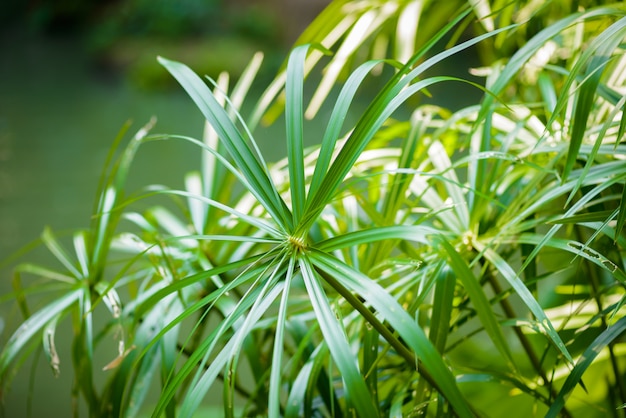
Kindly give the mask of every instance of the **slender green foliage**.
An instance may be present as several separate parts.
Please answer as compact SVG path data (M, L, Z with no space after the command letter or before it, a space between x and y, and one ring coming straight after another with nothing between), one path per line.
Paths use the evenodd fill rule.
M360 2L336 0L305 31L278 74L246 116L243 110L262 59L258 54L232 89L227 75L206 82L183 63L158 58L207 119L203 139L148 133L151 123L123 146L124 131L115 141L102 175L90 230L76 232L67 242L46 228L40 240L58 262L55 268L24 263L16 266L13 295L25 318L0 352L0 374L3 384L38 343L54 373L65 367L54 337L60 322L70 319L74 332L71 351L75 376L74 396L86 402L90 416L197 416L211 403L225 416L532 416L585 416L622 409L626 398L624 383L625 222L626 218L623 70L626 9L621 5L573 9L574 2L553 0L554 10L531 2L422 1ZM126 189L130 166L142 143L163 140L188 142L204 153L200 167L186 175L184 190L152 184L130 195ZM454 111L420 101L421 95L441 84L461 83L476 86L476 104ZM283 111L286 157L267 162L256 126L261 119L271 123ZM439 72L439 65L477 48L484 59L485 83ZM96 368L97 346L108 337L119 343L103 371ZM307 76L318 70L322 54L330 56L314 94L307 96ZM359 100L378 72L384 81L359 114ZM49 301L32 311L32 296L49 295ZM608 376L606 385L588 385L597 376ZM27 284L30 276L40 277L45 285ZM94 382L103 375L108 378L102 388ZM473 34L465 42L457 41L464 32ZM362 51L375 59L361 61ZM211 395L221 389L221 401Z

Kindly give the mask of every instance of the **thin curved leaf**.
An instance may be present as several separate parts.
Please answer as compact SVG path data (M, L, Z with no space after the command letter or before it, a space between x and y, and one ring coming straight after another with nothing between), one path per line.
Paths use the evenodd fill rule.
M473 242L476 249L482 253L484 257L492 263L494 267L498 270L511 286L527 307L533 314L541 327L554 345L562 354L569 363L573 363L573 359L567 348L544 311L526 286L507 262L491 248L489 248L479 242Z
M5 376L11 363L24 349L33 336L39 332L68 308L79 300L82 294L82 289L76 289L63 295L36 312L25 321L21 325L8 340L0 356L0 376Z
M311 261L314 265L338 280L351 291L355 292L377 311L398 333L415 354L415 368L419 359L424 367L438 384L442 394L452 405L459 416L464 417L471 417L475 415L457 386L453 375L444 362L440 354L432 344L424 332L392 296L388 294L386 290L366 276L327 254L316 250L311 250L310 257Z
M498 350L505 359L512 370L516 369L514 361L508 344L496 317L493 308L480 284L478 278L476 278L468 265L461 257L450 243L444 239L437 240L447 253L450 261L450 266L463 285L468 294L470 299L485 330Z
M253 152L241 133L233 123L224 109L218 102L208 86L190 69L186 65L160 57L159 61L177 80L186 91L217 133L223 144L244 176L252 187L249 190L281 226L286 231L290 231L292 227L292 216L284 201L280 197L269 176Z
M343 325L337 319L322 288L319 278L314 272L308 258L301 257L299 264L303 279L317 318L318 322L335 363L341 374L348 402L348 408L354 408L354 411L348 415L356 414L360 417L376 417L376 409L364 379L360 372L354 355L349 346Z
M626 331L626 317L623 317L603 331L585 350L568 376L565 382L559 391L548 412L545 418L551 418L556 417L563 408L567 397L580 382L584 373L591 365L599 353Z

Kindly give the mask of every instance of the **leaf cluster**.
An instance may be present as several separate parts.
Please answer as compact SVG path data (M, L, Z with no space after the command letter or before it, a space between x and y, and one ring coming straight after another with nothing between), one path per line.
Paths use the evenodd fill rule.
M263 58L257 54L232 90L227 77L204 80L182 63L159 58L208 121L202 138L149 134L147 125L122 148L123 132L114 145L101 185L91 227L73 236L74 255L47 229L41 239L63 266L57 269L26 264L16 267L14 295L26 318L0 353L2 382L39 340L54 370L60 366L54 342L57 323L69 316L74 327L75 395L87 400L90 416L138 416L147 409L154 416L195 416L207 402L220 403L223 416L491 416L512 415L583 416L618 411L626 400L624 385L624 333L626 182L624 95L626 12L622 4L570 11L560 16L543 14L541 7L522 20L531 3L471 2L448 22L433 18L434 2L333 2L310 27L247 118L242 109ZM485 62L481 101L455 112L432 105L417 105L409 100L439 83L470 83L465 79L425 73L466 49L493 43L519 43L509 57ZM129 167L141 144L159 140L193 142L203 154L199 170L187 173L183 190L152 184L130 195L124 190ZM268 163L254 136L261 118L274 123L282 111L287 157ZM413 43L397 55L358 62L357 52L387 39L389 22L397 22L397 45L410 38ZM117 357L104 368L109 377L101 391L94 386L94 345L111 336L119 342ZM362 112L354 116L355 103L369 77L381 68L386 81ZM306 77L319 67L323 54L330 55L324 76L311 100L306 99ZM50 302L31 314L28 301L35 291L50 294ZM484 30L461 42L458 35L477 17ZM111 317L97 332L93 318L99 305L107 306ZM432 26L427 37L418 36L418 22L408 18L422 4L418 17ZM308 121L324 103L331 106L316 129L308 129ZM609 376L605 385L590 385L587 376ZM25 286L24 275L42 278L44 285ZM543 19L528 36L532 15ZM151 405L149 394L157 384L158 399ZM215 387L221 390L222 400L209 399ZM304 146L315 135L317 146ZM404 31L407 21L416 31Z

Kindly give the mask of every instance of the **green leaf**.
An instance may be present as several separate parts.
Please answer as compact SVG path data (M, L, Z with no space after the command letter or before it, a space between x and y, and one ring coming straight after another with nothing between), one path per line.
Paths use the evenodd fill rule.
M585 179L586 179L589 172L596 164L598 153L602 145L605 141L605 137L608 131L613 125L613 121L623 106L626 101L626 97L624 95L606 117L606 121L600 126L597 135L597 137L591 150L586 157L587 161L579 175L576 183L572 189L566 203L566 207L572 201Z
M335 363L341 374L349 406L356 410L349 414L361 417L377 417L376 410L364 379L359 370L356 358L349 346L343 325L337 319L322 288L319 278L314 272L311 264L308 258L302 257L299 263L302 276L318 322Z
M453 375L444 362L440 354L432 344L424 332L392 296L383 288L368 277L359 272L354 270L339 260L325 253L312 249L309 255L312 263L351 291L356 293L375 309L399 334L415 355L415 364L412 366L417 368L418 359L423 363L423 367L433 378L442 394L451 404L460 417L471 417L475 415L457 386Z
M590 367L597 355L626 331L626 318L622 317L615 324L611 325L600 334L585 350L574 367L568 375L564 383L553 402L545 418L552 418L557 416L564 406L567 397L580 382L585 371Z
M341 134L341 129L346 118L357 89L359 88L364 79L375 66L380 63L377 61L370 61L359 66L349 77L339 94L336 100L323 137L321 143L319 154L315 166L314 174L311 179L311 183L309 191L309 196L316 193L328 169L338 140Z
M297 374L291 380L292 384L287 402L285 406L285 417L301 417L303 412L306 418L312 417L315 411L313 404L316 389L330 414L339 417L343 416L339 401L339 397L324 367L327 363L328 347L323 341L315 347L312 342L312 338L319 330L317 324L310 326L296 317L291 319L288 323L290 330L290 335L296 343L298 348L296 353L292 358L293 371ZM302 362L297 360L301 359L305 360L304 365L300 366Z
M503 276L528 308L533 314L538 322L538 324L545 332L554 345L563 355L568 362L573 363L573 359L561 338L553 326L552 323L537 301L509 264L491 248L489 248L476 240L473 244L483 255Z
M285 418L301 418L303 410L306 413L312 409L311 404L307 398L308 390L311 383L315 381L315 366L321 367L322 365L320 357L314 353L300 369L298 374L292 383L285 409Z
M204 228L208 210L206 208L211 207L204 204L200 201L189 196L188 201L188 205L191 219L194 230L198 233L202 233L206 232ZM202 178L199 172L190 172L185 175L185 186L187 191L190 195L202 195L204 191L203 188Z
M250 333L252 327L272 305L274 301L283 289L282 283L276 285L274 280L268 279L264 288L260 292L254 289L246 294L238 303L236 308L220 325L217 333L209 342L207 349L202 351L202 360L200 364L203 366L208 364L207 370L200 369L193 380L190 389L182 401L179 412L181 417L192 417L195 413L218 374L227 364L230 359L238 356L243 339ZM208 363L208 358L219 338L227 329L235 324L242 317L243 322L217 355L217 356ZM250 305L250 311L244 317L244 310ZM233 404L228 403L224 408L234 408ZM227 379L234 379L233 371ZM178 385L172 384L171 390L176 389ZM226 380L224 385L228 386L230 382ZM191 357L187 363L192 362ZM175 378L174 382L179 379ZM198 364L194 362L194 366Z
M90 273L90 261L88 251L88 239L86 231L81 231L74 234L74 247L79 265L81 270L81 277L89 277Z
M622 186L623 192L622 190L622 195L620 200L618 217L617 218L615 237L614 241L616 242L618 238L621 234L623 229L626 222L626 184L623 184Z
M465 194L464 187L459 181L454 170L451 170L452 164L442 143L438 141L433 141L430 145L428 151L429 159L435 168L440 172L443 179L443 183L452 201L454 211L461 231L465 231L469 229L469 216L467 204L467 199Z
M569 148L563 172L563 182L568 179L576 161L585 133L590 113L595 100L596 91L600 82L604 69L618 45L622 42L626 33L626 16L605 30L594 40L590 46L590 50L595 51L589 62L588 62L584 80L580 87L573 114Z
M451 77L432 77L410 84L423 72L432 66L445 59L486 39L510 28L506 27L487 34L481 35L438 54L426 60L414 69L410 71L411 66L420 55L419 53L393 78L386 85L379 93L359 120L351 134L341 149L315 193L309 194L305 208L304 221L298 228L307 232L314 219L318 217L326 204L330 201L340 185L366 146L382 125L403 102L416 93L434 84L445 81L466 81Z
M127 407L123 415L130 417L135 417L140 416L141 409L149 393L150 387L155 377L160 362L159 351L160 347L157 346L150 350L143 358L138 368L135 369L136 373L133 377L132 384L129 389ZM131 374L129 370L128 372L121 375L122 376Z
M9 339L5 345L0 355L0 376L4 378L8 372L9 367L16 357L23 353L26 345L31 339L36 334L43 330L52 321L56 321L59 315L62 315L70 306L78 301L82 294L82 289L76 289L59 297L36 312L21 324L20 326Z
M443 354L445 350L447 338L451 327L450 321L452 314L456 280L455 276L448 267L444 267L439 273L437 278L433 300L433 306L430 321L430 327L429 338L437 350Z
M269 395L268 416L280 416L280 405L282 381L282 372L283 358L285 353L284 348L284 339L290 288L293 276L293 271L295 271L295 257L289 258L289 266L287 270L287 274L284 280L284 284L283 293L278 311L278 315L276 323L276 331L272 358L269 387Z
M239 220L254 226L272 236L277 237L281 237L284 235L265 219L260 217L251 216L237 210L214 200L198 195L193 195L185 191L160 188L149 193L149 195L166 194L187 197L195 199L222 210L232 215Z
M290 55L287 70L286 89L286 101L285 114L287 147L289 164L288 164L293 215L293 223L298 224L302 215L305 199L304 163L303 144L303 95L304 63L310 45L304 45L294 49Z
M590 222L602 222L610 218L614 218L616 211L614 210L604 210L606 211L591 212L585 213L570 216L566 216L559 218L548 221L553 224L578 224Z
M508 344L496 317L494 310L478 280L468 265L449 242L444 239L438 239L439 245L441 245L448 255L450 262L450 266L463 285L483 326L497 349L506 360L510 368L514 370L516 369L514 361Z
M616 147L622 140L624 133L626 130L626 112L624 111L626 106L622 104L621 109L622 113L622 117L620 118L620 122L618 132L616 137L615 146ZM622 96L622 100L625 96Z
M429 244L429 237L435 235L440 235L441 231L435 228L423 225L396 225L392 226L374 227L364 229L335 236L315 244L316 248L321 251L329 252L337 249L388 240L405 240Z
M15 270L16 273L26 273L33 274L46 279L49 280L57 281L71 285L77 283L77 278L64 273L52 270L48 268L37 265L27 263L18 265Z
M576 255L582 257L596 265L622 283L626 285L626 273L613 262L605 256L594 250L586 245L576 241L564 239L552 238L546 240L545 236L541 235L526 234L522 234L516 238L517 242L546 246L567 251Z
M413 175L410 171L413 167L414 160L416 159L416 151L420 140L425 133L428 124L422 121L421 112L415 111L412 116L411 125L411 129L407 137L403 141L400 155L397 166L398 170L410 170L406 172L400 171L393 176L389 190L385 197L383 204L382 215L387 224L392 222L397 215L398 211L405 199L405 195Z
M81 278L83 277L80 271L76 267L66 251L58 241L49 227L46 227L42 234L42 240L51 252L63 265L73 277L77 278Z
M542 95L544 106L546 109L546 113L550 116L553 114L556 108L556 104L557 100L555 87L553 82L551 78L545 73L543 72L539 74L537 83Z
M221 141L248 182L251 186L249 190L265 208L284 231L292 231L292 215L285 203L280 197L268 174L261 164L240 132L232 122L224 109L218 102L206 84L191 70L183 64L159 57L159 61L177 80L186 91L217 133Z

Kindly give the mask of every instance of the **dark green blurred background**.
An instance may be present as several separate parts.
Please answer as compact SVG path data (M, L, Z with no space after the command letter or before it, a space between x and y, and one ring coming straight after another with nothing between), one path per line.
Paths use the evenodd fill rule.
M183 61L199 73L215 76L220 70L228 70L235 78L257 49L265 52L266 59L261 76L270 79L297 35L329 1L325 0L138 0L116 1L75 0L2 0L0 4L0 263L40 235L46 224L61 232L87 226L102 165L116 134L127 120L133 120L132 133L154 116L159 120L153 132L185 134L200 138L203 127L202 117L192 103L155 59L159 55ZM5 397L0 416L26 417L30 368L35 382L32 417L70 417L70 396L72 373L70 359L61 352L61 378L55 379L43 357L37 364L26 364ZM198 149L177 143L160 142L146 146L140 153L130 177L131 189L150 183L160 182L181 188L184 172L198 167ZM21 319L18 311L6 296L11 290L11 269L3 262L0 276L0 346L5 343ZM19 261L46 261L45 251L36 251ZM64 327L57 336L59 346L72 330Z

